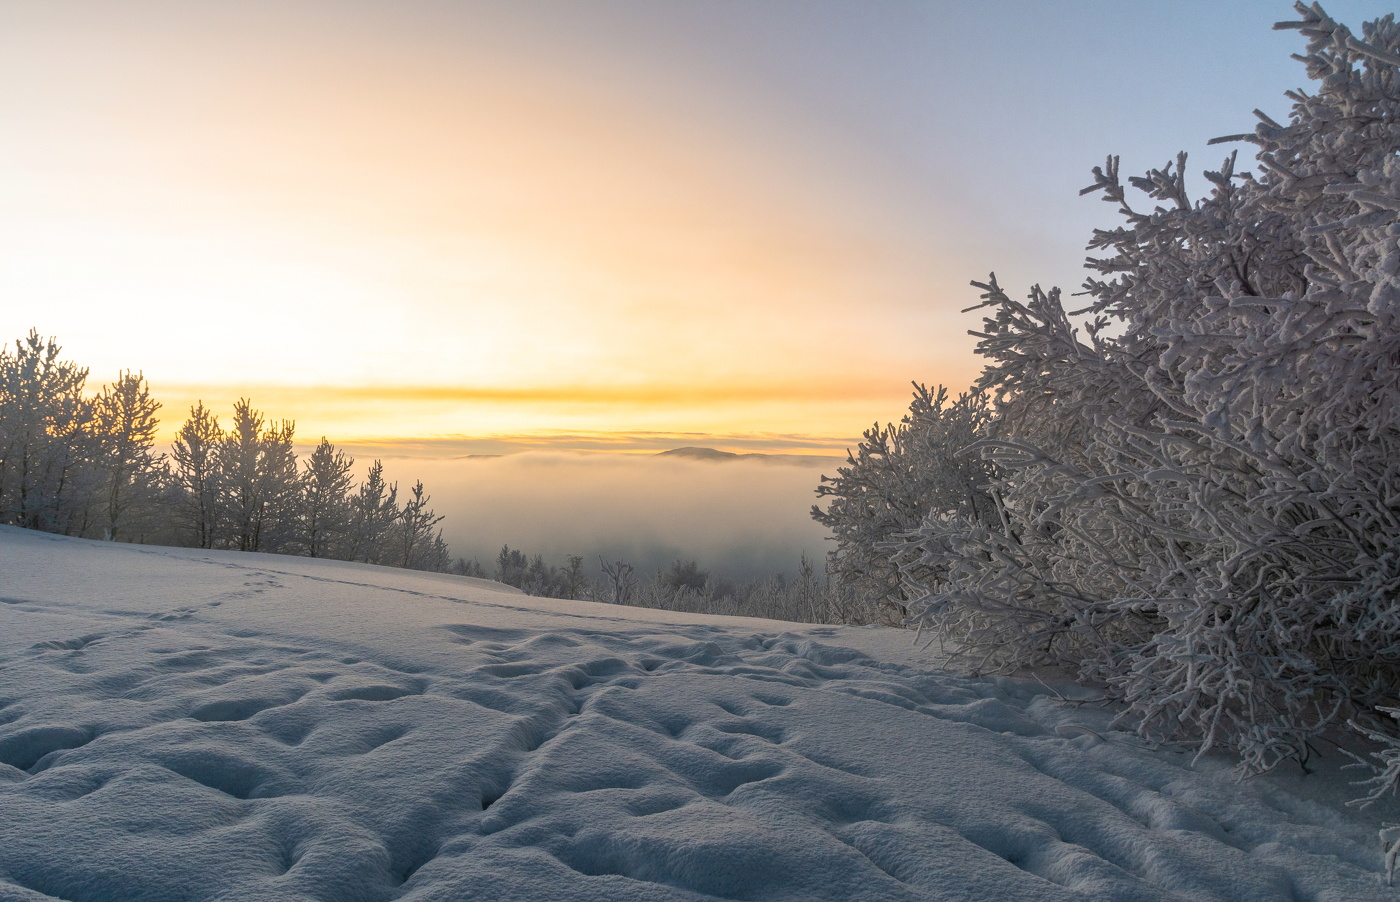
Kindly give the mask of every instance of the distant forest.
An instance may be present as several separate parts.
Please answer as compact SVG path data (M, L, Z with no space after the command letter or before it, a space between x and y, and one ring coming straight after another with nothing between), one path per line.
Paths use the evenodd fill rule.
M550 566L539 554L532 556L503 545L491 574L477 562L456 561L453 571L470 576L488 576L533 595L590 600L625 605L705 614L751 616L793 621L824 623L867 622L857 616L867 610L856 606L852 590L841 590L824 568L820 572L804 554L795 576L776 573L762 580L737 583L712 574L693 560L678 560L650 575L640 574L630 562L598 559L597 575L590 575L581 556L569 555L562 566Z
M226 425L201 402L191 409L167 454L155 449L159 405L142 373L126 371L95 393L87 392L88 369L61 358L57 341L34 332L0 350L0 523L76 537L136 543L300 555L494 579L535 595L704 613L756 616L812 622L844 622L857 611L804 556L794 578L779 574L741 585L713 576L694 561L679 560L648 578L624 561L600 560L586 569L583 557L570 555L560 567L504 545L490 571L478 561L452 557L421 479L405 492L385 478L382 462L376 459L355 482L355 460L323 437L312 453L300 459L293 448L295 422L268 418L247 399L238 400Z

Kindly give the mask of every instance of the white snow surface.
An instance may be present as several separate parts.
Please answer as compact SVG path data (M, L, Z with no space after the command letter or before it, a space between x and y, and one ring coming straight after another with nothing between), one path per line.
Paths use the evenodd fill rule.
M1313 776L1281 772L1238 783L1225 763L1152 748L1108 727L1112 712L1092 704L1068 705L1041 682L945 673L912 647L909 632L701 616L527 597L499 583L300 558L88 542L0 527L0 900L605 900L1390 900L1377 830L1397 812L1384 804L1359 813L1341 804L1355 793L1330 760Z

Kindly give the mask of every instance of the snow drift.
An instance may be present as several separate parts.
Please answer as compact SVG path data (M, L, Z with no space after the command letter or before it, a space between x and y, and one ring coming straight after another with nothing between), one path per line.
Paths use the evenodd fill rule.
M1389 899L1377 830L1388 811L1346 811L1334 778L1276 773L1244 784L1230 780L1226 763L1148 749L1106 726L1111 712L1064 703L1040 682L967 678L920 668L906 632L719 618L528 597L495 583L321 560L101 543L0 527L0 900L46 900L831 899Z

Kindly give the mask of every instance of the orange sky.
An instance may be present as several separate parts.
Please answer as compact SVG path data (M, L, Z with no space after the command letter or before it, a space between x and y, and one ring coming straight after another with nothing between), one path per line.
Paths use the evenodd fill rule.
M1104 149L1058 149L1036 115L1068 127L1101 111L1065 105L1060 70L1035 67L1041 34L1033 16L1010 37L1033 77L1001 83L993 66L949 95L947 67L986 63L951 35L997 26L998 16L913 3L599 4L432 2L18 2L6 5L0 49L0 338L52 333L99 384L126 367L145 370L171 433L196 398L224 413L241 394L272 416L297 419L299 436L473 449L557 444L649 449L664 435L737 450L827 451L847 447L871 422L899 417L912 379L964 388L975 376L968 281L995 269L1019 292L1035 280L1075 284L1089 223L1112 221L1074 193ZM1212 118L1214 108L1189 110L1201 129L1168 143L1122 116L1123 144L1146 143L1156 166L1182 145L1232 130L1301 74ZM1008 164L1029 146L1050 146L1034 178Z

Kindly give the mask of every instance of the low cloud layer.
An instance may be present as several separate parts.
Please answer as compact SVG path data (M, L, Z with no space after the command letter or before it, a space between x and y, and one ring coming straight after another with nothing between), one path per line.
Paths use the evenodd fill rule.
M405 488L421 477L437 512L446 516L442 530L455 555L478 559L490 570L503 543L559 565L567 554L583 554L590 570L597 570L599 556L629 561L647 573L678 558L693 559L714 573L733 579L756 579L774 572L794 572L803 553L816 560L827 550L826 533L809 515L821 473L833 474L840 461L826 458L809 460L745 458L716 462L644 455L529 453L497 458L455 459L384 459L387 474Z

